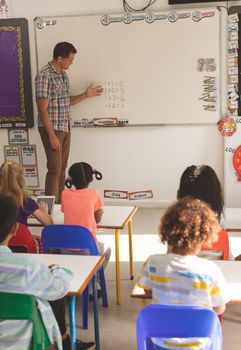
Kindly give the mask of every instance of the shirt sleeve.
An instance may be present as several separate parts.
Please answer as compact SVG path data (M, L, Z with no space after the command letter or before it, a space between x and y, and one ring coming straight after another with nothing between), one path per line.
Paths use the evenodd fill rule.
M28 216L32 215L35 210L39 209L39 208L37 204L31 197L27 197L24 201L23 205L23 209L26 215Z
M36 76L35 82L36 98L48 98L49 96L49 79L47 75L45 74L41 74L41 73Z
M210 292L211 298L211 302L214 307L217 307L222 305L225 304L230 301L230 295L228 291L228 287L222 272L219 267L215 264L214 271L214 282L212 286L212 288Z
M96 211L104 206L104 204L102 200L101 195L99 191L95 191L95 200L94 207L94 211Z
M73 274L70 270L59 267L55 267L50 269L43 263L36 262L34 261L33 265L28 270L26 275L26 279L25 283L29 286L28 293L34 296L44 300L56 300L61 298L65 296L68 292L70 288L70 282L73 277Z
M148 262L148 258L147 260L142 266L139 271L137 275L137 286L144 289L145 290L149 291L152 290L152 286L149 275Z

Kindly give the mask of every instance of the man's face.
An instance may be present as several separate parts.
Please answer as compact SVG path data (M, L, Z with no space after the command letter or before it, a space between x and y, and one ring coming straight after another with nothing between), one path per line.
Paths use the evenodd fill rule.
M58 59L60 63L62 71L63 70L67 70L69 67L73 62L75 57L75 54L71 52L68 57L64 58L63 57L59 57Z

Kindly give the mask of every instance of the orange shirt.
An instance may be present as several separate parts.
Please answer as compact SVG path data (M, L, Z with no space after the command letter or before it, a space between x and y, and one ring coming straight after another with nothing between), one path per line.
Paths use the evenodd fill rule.
M96 231L97 227L95 218L94 213L103 206L103 204L100 193L97 190L85 188L86 189L75 190L77 189L67 189L62 192L61 210L64 214L64 224L80 225L85 227L90 230L96 240Z

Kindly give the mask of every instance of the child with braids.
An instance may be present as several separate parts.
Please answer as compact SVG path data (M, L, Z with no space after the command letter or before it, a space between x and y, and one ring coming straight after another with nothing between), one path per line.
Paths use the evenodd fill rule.
M169 207L161 220L159 231L160 238L162 243L167 243L169 253L150 256L144 264L141 269L138 276L138 286L144 289L146 294L152 297L156 303L167 304L188 304L212 308L219 315L225 311L225 305L229 300L225 281L222 273L218 266L212 261L198 257L197 255L203 244L209 245L217 239L220 226L216 214L205 202L189 197L184 197ZM169 339L168 341L161 339L155 341L159 348L166 349L173 349L178 347L189 348L188 343L189 339ZM190 347L195 350L206 349L205 344L199 341L197 347Z
M93 174L97 180L102 180L102 174L98 171L92 168L88 163L83 162L73 163L68 172L69 175L64 185L69 189L62 191L61 209L64 214L64 224L80 225L86 227L92 234L97 241L96 236L97 225L100 221L103 213L103 202L100 194L98 190L88 188L89 184L93 181ZM105 252L104 244L98 241L97 243L100 255L105 255L105 267L109 260L111 252L109 247ZM73 185L75 188L71 189Z

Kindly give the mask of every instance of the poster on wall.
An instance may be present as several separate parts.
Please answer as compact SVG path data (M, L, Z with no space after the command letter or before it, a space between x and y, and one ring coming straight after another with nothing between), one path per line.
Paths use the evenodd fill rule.
M26 187L35 188L33 187L38 187L39 185L38 171L37 167L26 167L22 169L24 170L25 183Z
M4 157L5 161L9 161L9 162L13 161L17 163L18 164L20 164L20 157L19 148L20 147L16 146L5 145L4 148Z
M21 145L20 147L20 151L22 163L22 166L37 166L37 160L36 145Z
M8 19L0 19L0 56L1 60L0 81L0 127L3 128L28 128L33 127L34 123L33 114L32 88L31 78L29 45L28 24L27 20L25 18L13 19L6 18ZM0 5L1 5L3 0L0 0Z
M10 0L1 0L0 3L0 18L2 18L3 19L12 17L12 12L11 7Z
M27 144L29 143L29 139L28 130L26 129L10 129L8 132L8 136L9 144L13 145L16 144L20 145L21 144Z

